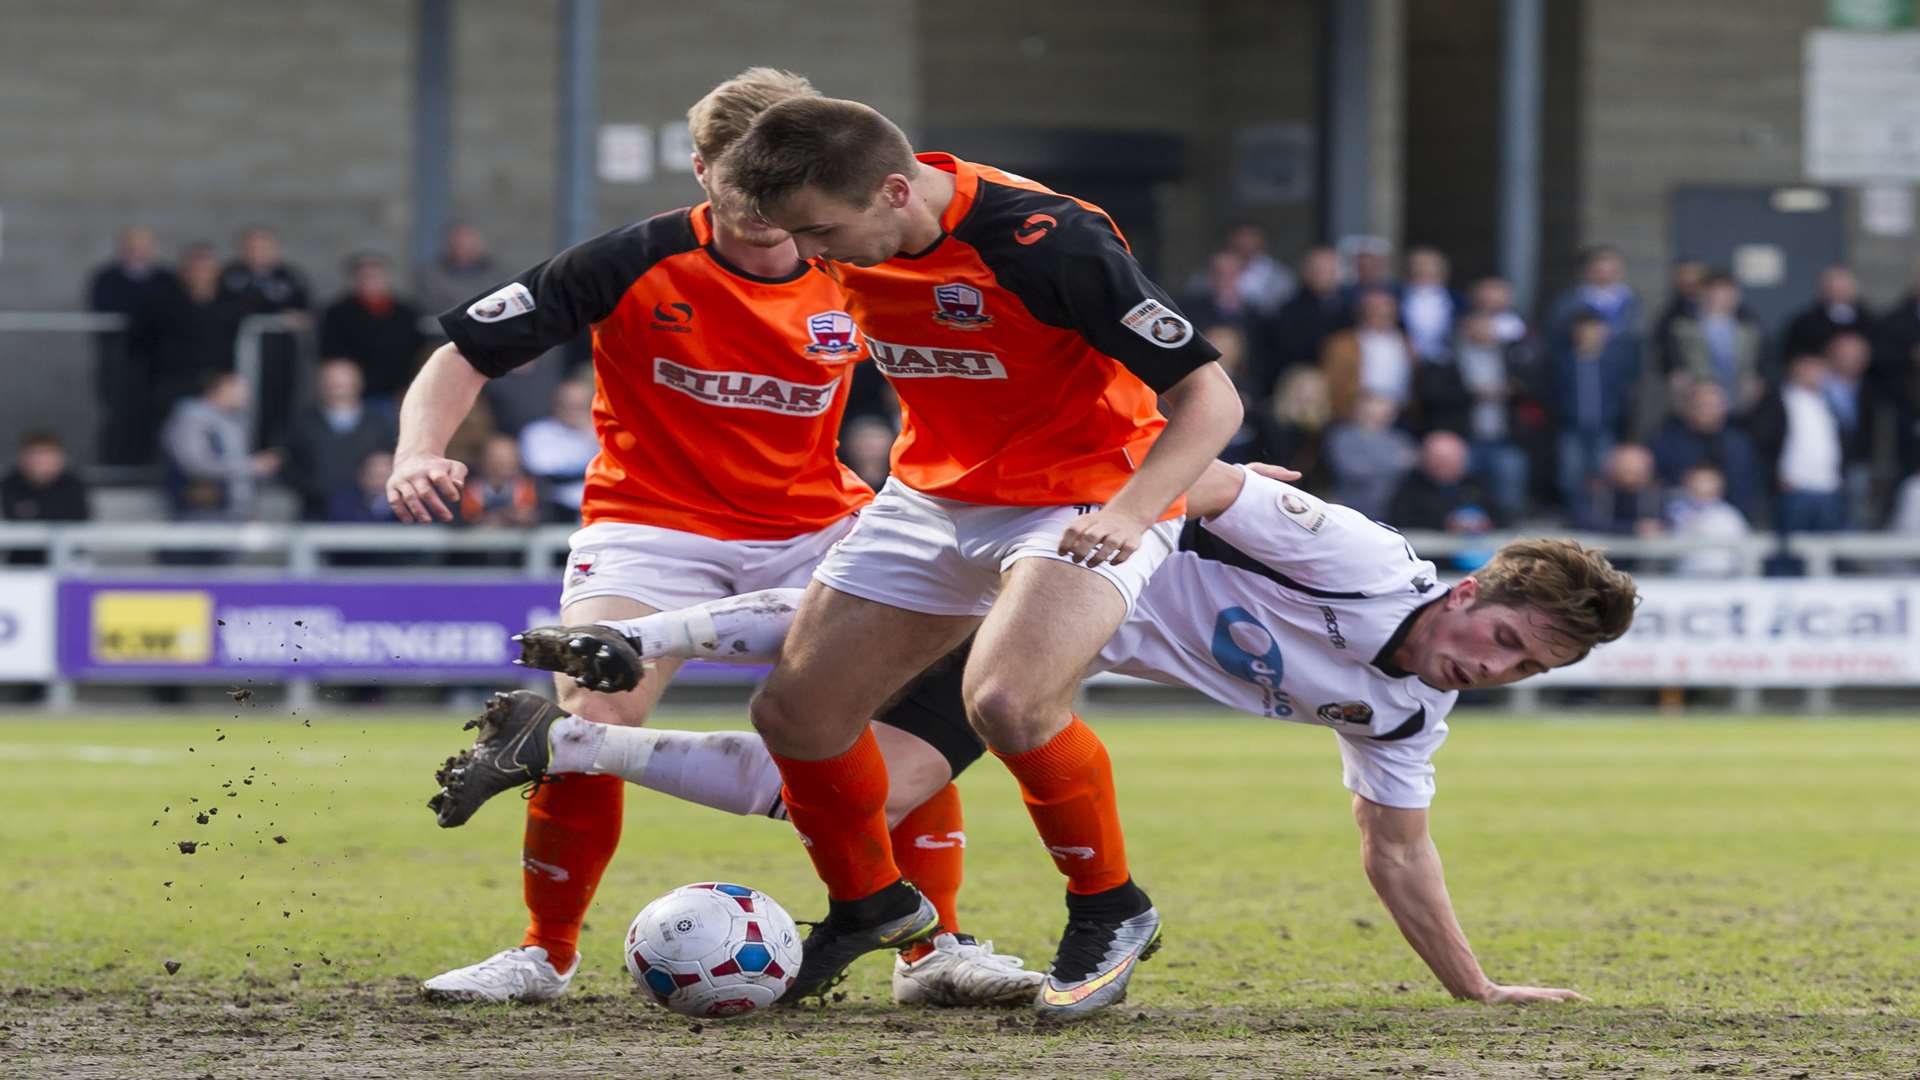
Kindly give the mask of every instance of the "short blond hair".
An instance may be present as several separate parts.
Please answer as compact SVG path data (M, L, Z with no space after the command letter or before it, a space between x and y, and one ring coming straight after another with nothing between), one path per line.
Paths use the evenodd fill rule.
M1480 587L1476 602L1539 610L1581 645L1580 658L1584 658L1594 645L1619 639L1630 628L1638 599L1637 588L1630 575L1612 566L1604 553L1567 539L1534 538L1513 541L1503 545L1488 563L1472 575Z
M771 106L794 97L818 97L818 92L806 77L793 72L766 67L752 67L717 86L688 110L689 135L696 151L711 165L747 130L756 116Z

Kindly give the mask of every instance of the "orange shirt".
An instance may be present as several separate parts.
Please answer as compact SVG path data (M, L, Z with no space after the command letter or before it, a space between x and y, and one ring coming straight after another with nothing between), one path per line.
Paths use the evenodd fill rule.
M938 497L981 504L1049 506L1107 502L1126 483L1165 426L1155 396L1218 355L1134 261L1124 239L1103 210L1027 180L942 154L920 154L919 161L954 175L956 193L940 218L944 234L930 249L867 268L833 263L874 360L890 380L901 402L903 430L893 450L893 476L918 491ZM1183 512L1178 500L1166 516Z
M647 524L728 540L780 540L824 528L871 500L872 492L836 456L838 431L850 384L851 366L868 352L834 280L809 265L778 281L752 276L728 264L713 248L709 205L704 204L630 224L569 249L487 294L441 316L442 327L478 371L498 377L591 328L597 389L593 411L601 449L587 473L582 520Z

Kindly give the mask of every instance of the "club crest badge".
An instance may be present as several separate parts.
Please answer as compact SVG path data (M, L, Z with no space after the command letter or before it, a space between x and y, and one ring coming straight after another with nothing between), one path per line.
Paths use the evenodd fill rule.
M934 287L937 308L933 314L934 321L955 329L970 330L984 329L993 323L992 317L984 312L984 303L982 293L974 287L958 283L948 283Z

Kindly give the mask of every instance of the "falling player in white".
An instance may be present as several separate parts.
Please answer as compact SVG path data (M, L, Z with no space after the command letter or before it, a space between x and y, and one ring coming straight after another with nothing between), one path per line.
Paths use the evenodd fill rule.
M1191 519L1180 544L1143 592L1139 605L1090 666L1199 690L1222 704L1257 715L1332 728L1337 734L1369 879L1411 945L1454 997L1489 1002L1585 1000L1573 990L1497 984L1484 974L1454 915L1426 818L1435 790L1431 759L1447 735L1446 717L1461 690L1506 685L1583 658L1593 645L1618 638L1630 625L1637 593L1631 579L1596 552L1567 540L1520 540L1506 545L1476 574L1449 588L1395 530L1282 482L1295 474L1261 465L1250 471L1216 462L1187 495ZM638 674L640 658L681 657L764 662L777 652L799 600L800 590L774 590L605 626L620 637L579 627L529 631L528 656L567 654L562 667L591 681ZM550 772L621 772L623 730L561 719L549 730ZM951 761L918 738L888 747L889 815L903 812L951 781ZM777 815L778 782L736 801ZM628 779L675 792L635 771Z

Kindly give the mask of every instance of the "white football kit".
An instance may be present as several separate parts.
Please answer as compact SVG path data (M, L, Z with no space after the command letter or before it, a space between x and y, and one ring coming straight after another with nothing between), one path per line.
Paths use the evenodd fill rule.
M1090 670L1113 671L1199 690L1223 705L1257 715L1332 728L1338 734L1346 788L1378 804L1413 809L1429 807L1435 791L1431 758L1447 736L1445 719L1459 694L1437 689L1389 663L1419 610L1447 594L1432 563L1419 559L1397 531L1284 483L1249 472L1234 504L1210 521L1189 521L1178 551L1159 566L1130 617L1101 651Z

